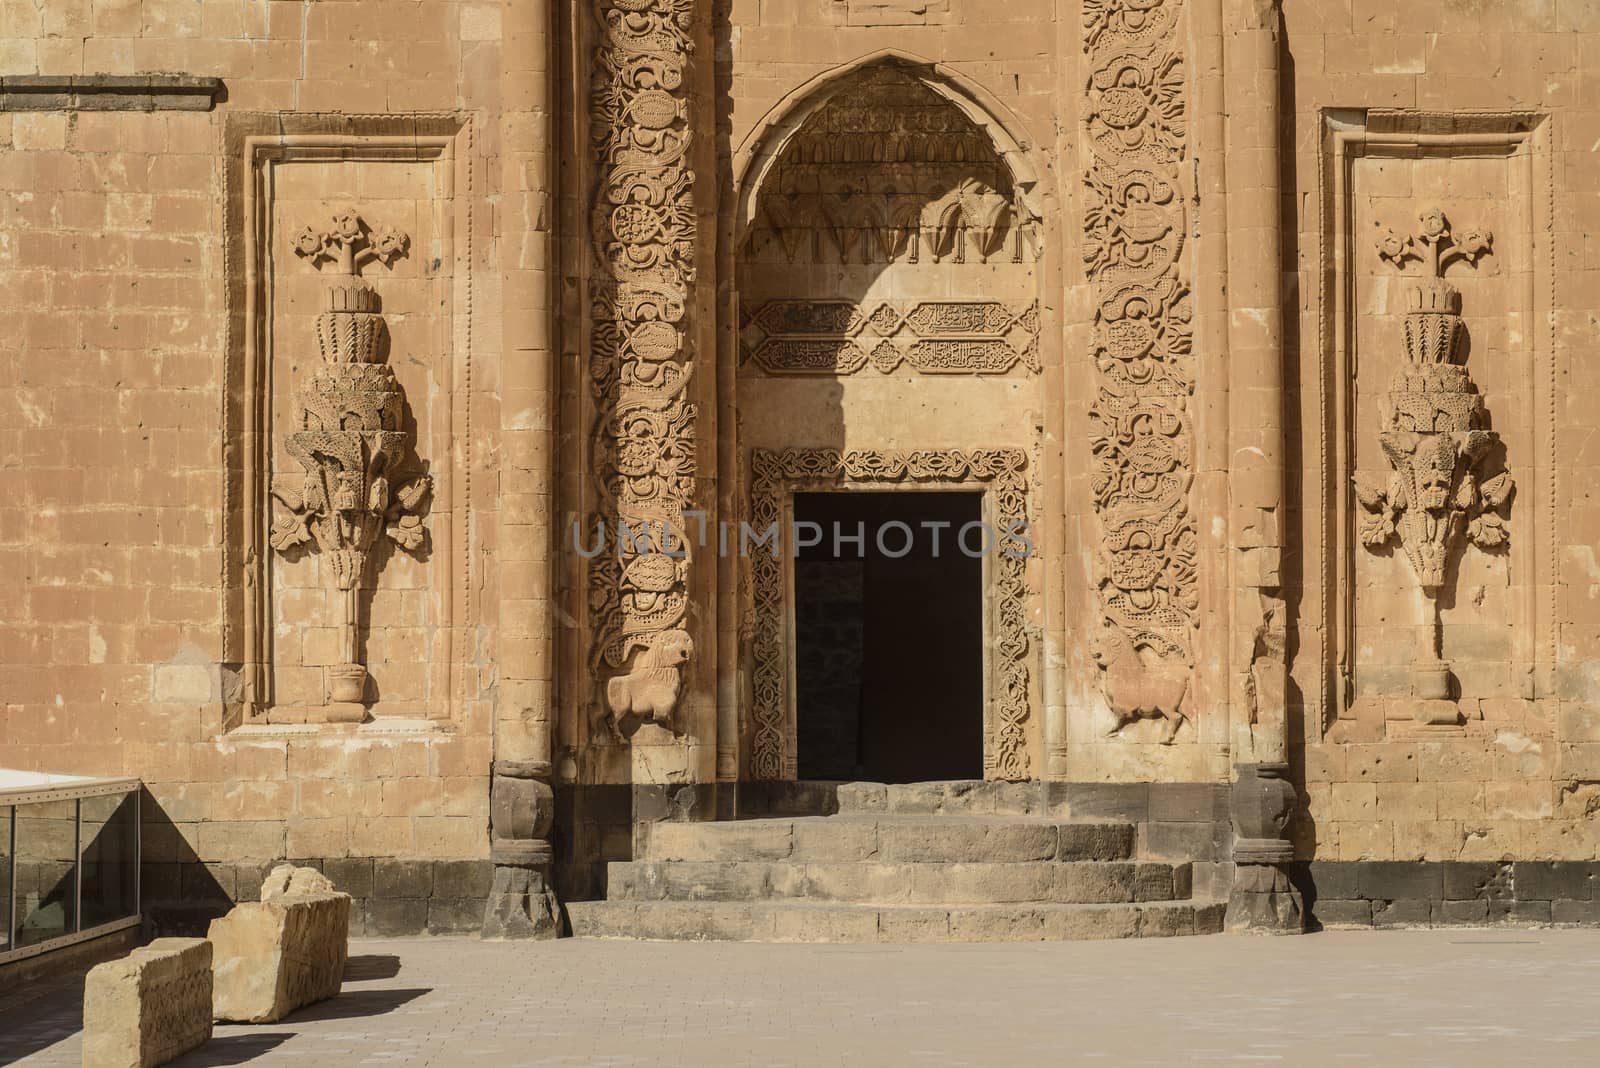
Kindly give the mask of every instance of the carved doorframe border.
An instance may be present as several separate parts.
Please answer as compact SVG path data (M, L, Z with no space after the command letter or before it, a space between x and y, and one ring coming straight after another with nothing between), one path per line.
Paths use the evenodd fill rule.
M993 524L999 541L1006 531L1029 522L1025 449L848 450L796 448L780 450L756 449L751 454L749 526L758 534L776 526L780 534L772 551L758 547L745 570L748 595L742 608L750 621L750 773L753 779L797 779L797 727L792 649L791 560L783 534L795 492L832 489L859 490L911 483L924 490L983 488L985 519ZM1026 622L1031 594L1027 556L1003 553L997 545L984 561L985 676L984 681L984 777L1020 781L1031 774L1026 725L1031 717L1030 639Z

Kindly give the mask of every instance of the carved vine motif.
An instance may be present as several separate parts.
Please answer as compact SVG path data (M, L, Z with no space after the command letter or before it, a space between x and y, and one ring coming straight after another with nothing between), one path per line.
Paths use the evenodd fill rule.
M432 485L428 475L406 476L400 469L413 440L404 427L404 393L384 358L385 325L376 291L359 275L361 265L376 261L386 265L406 251L407 235L389 228L372 231L354 209L338 211L329 230L307 227L294 238L295 252L319 268L325 261L334 265L323 311L315 322L322 365L298 393L299 427L285 436L284 446L306 472L299 491L278 485L273 492L286 511L274 521L269 541L282 553L313 542L327 560L335 587L342 592L343 663L329 668L328 701L335 703L360 702L365 692L366 668L358 662L359 592L380 531L406 550L422 550L427 534L420 515Z
M751 572L755 629L752 644L753 722L752 777L759 779L793 778L795 757L786 726L788 707L784 597L786 561L791 550L781 534L784 495L793 489L860 482L988 482L997 530L1017 529L1028 521L1026 455L1021 449L889 451L842 451L827 449L755 450L752 455L752 495L750 523L755 530L780 529L777 548L752 552ZM986 724L985 767L988 777L1017 781L1030 774L1025 732L1030 706L1027 561L1022 554L994 556L991 598L995 609L992 710Z
M996 301L928 301L911 304L881 303L868 315L848 301L812 300L772 300L747 313L742 337L745 357L774 374L853 374L870 363L880 373L889 373L903 363L919 372L935 374L1001 374L1019 364L1038 373L1040 319L1036 301L1016 310Z
M1198 603L1195 523L1188 504L1193 476L1193 434L1189 398L1193 395L1192 308L1182 249L1189 222L1179 181L1186 155L1185 66L1180 28L1181 0L1086 0L1083 11L1086 49L1091 69L1086 86L1086 138L1093 152L1085 176L1086 198L1084 260L1097 299L1093 355L1098 374L1091 412L1094 501L1102 534L1096 574L1102 618L1096 648L1105 694L1119 727L1143 714L1168 718L1162 742L1170 742L1184 719L1181 707L1193 661L1193 634Z
M615 549L595 556L587 579L593 629L590 664L604 701L606 719L617 730L648 720L670 724L692 642L681 626L687 611L688 544L683 513L693 496L696 407L685 399L694 364L686 318L694 272L695 221L685 76L690 59L694 0L604 0L594 6L602 37L595 56L591 106L592 140L603 171L591 218L599 274L592 284L591 385L596 414L591 440L598 504L589 524L615 533Z
M1406 287L1405 358L1390 387L1380 440L1393 472L1386 481L1358 472L1354 478L1358 498L1369 513L1361 518L1359 534L1364 545L1376 551L1397 540L1403 548L1425 594L1431 601L1445 582L1448 559L1464 537L1487 551L1506 546L1509 537L1502 511L1512 495L1513 482L1505 471L1484 479L1478 469L1500 438L1488 428L1483 400L1462 361L1461 293L1443 279L1445 267L1457 261L1472 265L1491 250L1492 233L1475 229L1454 235L1443 212L1436 207L1421 213L1418 233L1402 236L1388 230L1377 239L1378 255L1403 271L1408 260L1419 260L1427 274Z

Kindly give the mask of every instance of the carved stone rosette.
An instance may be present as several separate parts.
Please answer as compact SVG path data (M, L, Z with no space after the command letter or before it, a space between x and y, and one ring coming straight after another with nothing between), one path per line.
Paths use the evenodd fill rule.
M775 546L750 553L754 630L750 637L753 723L751 777L762 780L796 778L796 756L788 727L789 704L784 599L786 553L793 551L781 534L785 492L793 488L859 483L976 482L988 483L998 534L1028 529L1026 455L1022 449L896 451L815 449L757 450L752 454L750 525L755 531L779 530ZM989 709L985 729L985 775L990 778L1019 781L1029 778L1030 764L1025 730L1030 708L1030 640L1027 621L1029 596L1026 553L1001 551L994 556L989 597L995 610Z
M1094 503L1101 527L1096 578L1101 612L1095 652L1116 730L1138 717L1166 717L1161 741L1170 743L1180 727L1193 663L1193 639L1198 603L1195 522L1188 503L1194 471L1190 398L1194 391L1191 300L1182 253L1188 220L1180 179L1187 149L1181 0L1086 0L1082 11L1090 73L1086 84L1085 139L1091 151L1085 182L1084 258L1095 301L1094 348L1097 392L1090 411Z
M358 274L361 264L375 260L387 264L406 251L407 235L389 228L373 232L352 208L336 213L330 230L307 227L294 238L295 252L319 267L326 260L334 266L316 328L321 364L297 395L298 428L285 435L284 446L305 471L299 491L278 485L273 494L285 510L274 523L269 541L281 553L312 542L326 559L333 585L340 593L343 662L327 667L326 716L330 721L360 721L365 715L366 667L358 660L359 594L373 549L381 532L407 550L421 550L427 535L420 514L432 484L428 475L408 476L400 470L413 440L404 427L404 394L385 358L386 330L376 291Z
M1453 236L1444 213L1435 207L1420 214L1420 231L1404 237L1387 230L1378 240L1378 254L1402 270L1409 259L1421 261L1429 273L1406 287L1405 358L1386 396L1380 441L1393 471L1386 481L1358 472L1354 480L1359 501L1366 510L1358 528L1362 543L1375 552L1398 540L1408 558L1425 602L1429 646L1418 650L1411 696L1419 699L1415 716L1424 723L1454 725L1458 715L1450 694L1449 667L1439 656L1437 595L1445 583L1449 560L1465 539L1488 551L1505 547L1509 536L1501 510L1508 502L1514 485L1506 472L1484 479L1478 469L1500 438L1489 428L1482 398L1461 359L1461 293L1442 277L1446 266L1458 260L1473 265L1492 248L1492 233L1475 229Z
M590 439L597 503L588 528L604 527L608 550L592 558L588 578L591 637L590 665L607 722L623 736L647 720L670 726L693 643L683 626L688 606L689 545L683 515L694 493L696 407L686 399L695 363L686 318L693 280L696 232L685 77L692 49L693 0L603 0L594 6L602 37L595 56L591 105L592 141L603 171L590 218L599 273L592 283L591 389L596 415Z

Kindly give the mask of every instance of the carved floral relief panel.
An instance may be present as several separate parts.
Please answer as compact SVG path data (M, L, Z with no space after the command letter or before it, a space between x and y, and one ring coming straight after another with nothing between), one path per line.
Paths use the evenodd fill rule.
M245 115L238 120L238 177L245 229L230 251L243 284L236 322L237 391L230 399L230 572L238 577L228 636L229 657L242 666L235 723L412 722L450 718L463 697L459 621L474 613L471 577L475 569L467 513L472 458L470 274L464 267L474 225L471 207L454 194L471 177L469 129L450 119L412 121L397 135L382 121L358 134L270 133L272 120Z
M1543 478L1548 423L1536 399L1548 389L1544 340L1533 315L1536 278L1542 276L1538 220L1543 213L1538 124L1525 116L1438 116L1374 112L1363 129L1330 122L1331 180L1324 233L1329 241L1324 426L1328 522L1319 538L1332 566L1322 653L1331 669L1324 723L1342 738L1403 738L1470 733L1490 729L1484 719L1523 719L1537 693L1535 665L1548 654L1535 586L1548 551Z
M1196 527L1189 500L1194 473L1192 306L1184 247L1189 225L1185 188L1187 161L1186 71L1181 0L1088 0L1083 7L1085 53L1084 137L1088 150L1083 179L1083 261L1096 304L1094 330L1095 395L1090 408L1093 501L1100 533L1095 572L1100 618L1095 651L1106 701L1119 734L1140 718L1163 721L1155 740L1171 744L1192 712L1186 704L1194 659L1194 634L1199 606Z
M606 0L593 6L598 35L591 78L590 135L599 178L589 222L596 270L590 284L589 398L594 418L588 431L594 507L586 526L611 531L618 551L598 553L588 564L589 658L597 716L620 738L646 722L679 730L674 716L694 644L686 625L690 602L690 541L684 515L695 495L697 410L689 395L697 361L689 321L696 256L695 178L686 79L692 57L693 0Z

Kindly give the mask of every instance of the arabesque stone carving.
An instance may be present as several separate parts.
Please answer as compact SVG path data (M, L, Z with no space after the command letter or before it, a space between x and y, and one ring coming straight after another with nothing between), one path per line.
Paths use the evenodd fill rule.
M432 484L428 475L405 471L406 456L414 443L404 424L405 395L386 359L386 328L377 292L359 273L363 263L389 263L406 252L408 236L389 227L374 231L352 207L336 212L329 229L304 228L294 239L294 252L320 268L324 261L333 265L323 310L315 323L322 365L297 393L298 427L284 436L284 446L305 471L299 490L279 483L272 492L284 509L274 523L269 541L277 551L288 553L313 542L325 557L333 585L340 593L343 662L327 668L327 718L331 721L360 721L365 715L367 672L359 657L360 593L380 532L408 551L422 551L427 537L422 515Z
M870 363L878 372L888 374L903 364L922 374L1004 374L1019 364L1038 374L1040 319L1037 301L1015 308L998 301L928 301L905 303L881 302L867 315L846 300L771 300L745 313L744 355L770 374L853 374Z
M591 289L593 324L590 379L596 414L591 439L598 505L589 525L613 532L616 551L602 552L591 561L588 583L592 627L590 662L607 723L622 736L646 718L670 726L682 672L693 649L682 629L688 607L689 542L683 516L694 494L696 407L687 397L695 365L687 318L693 280L696 232L685 77L692 49L693 0L607 0L594 6L603 39L597 50L592 93L593 142L603 173L591 220L600 272ZM673 675L670 687L657 675L645 702L640 686L612 683L647 671Z
M1120 726L1133 720L1147 695L1163 697L1143 713L1169 718L1163 741L1170 742L1183 722L1182 688L1174 680L1192 669L1198 595L1195 523L1188 504L1193 477L1193 431L1189 400L1194 391L1191 300L1182 253L1188 222L1180 179L1187 155L1183 39L1178 29L1181 0L1093 0L1084 6L1085 45L1091 70L1086 87L1086 137L1092 153L1085 177L1086 199L1084 261L1097 300L1093 355L1098 377L1091 412L1094 502L1101 530L1096 581L1101 611L1097 649L1107 700Z
M1022 449L1002 449L893 451L813 449L757 450L753 451L750 525L758 532L781 529L784 494L794 488L870 482L988 483L993 502L993 520L999 536L1028 530L1026 455ZM1030 638L1026 621L1030 596L1026 553L1001 551L993 557L990 600L995 612L992 653L991 714L985 718L985 776L1013 781L1027 779L1030 767L1025 726L1030 716ZM753 726L751 775L758 780L795 777L794 740L789 736L784 596L785 552L790 551L780 532L774 548L750 553L754 623L751 670Z
M1503 549L1510 538L1503 513L1515 488L1508 472L1486 476L1481 468L1500 438L1489 428L1483 399L1461 359L1461 293L1443 278L1446 267L1455 261L1473 265L1492 250L1492 233L1477 228L1454 234L1445 213L1433 207L1419 215L1420 230L1407 236L1386 230L1377 241L1378 255L1403 271L1408 260L1419 260L1426 274L1405 286L1405 363L1399 368L1387 395L1380 441L1393 470L1386 480L1358 471L1354 478L1358 499L1366 511L1359 524L1360 541L1375 552L1397 541L1409 560L1425 602L1430 640L1414 669L1413 696L1423 699L1417 714L1426 723L1454 723L1458 713L1449 700L1449 665L1439 658L1438 595L1446 583L1449 561L1465 539L1488 551Z

